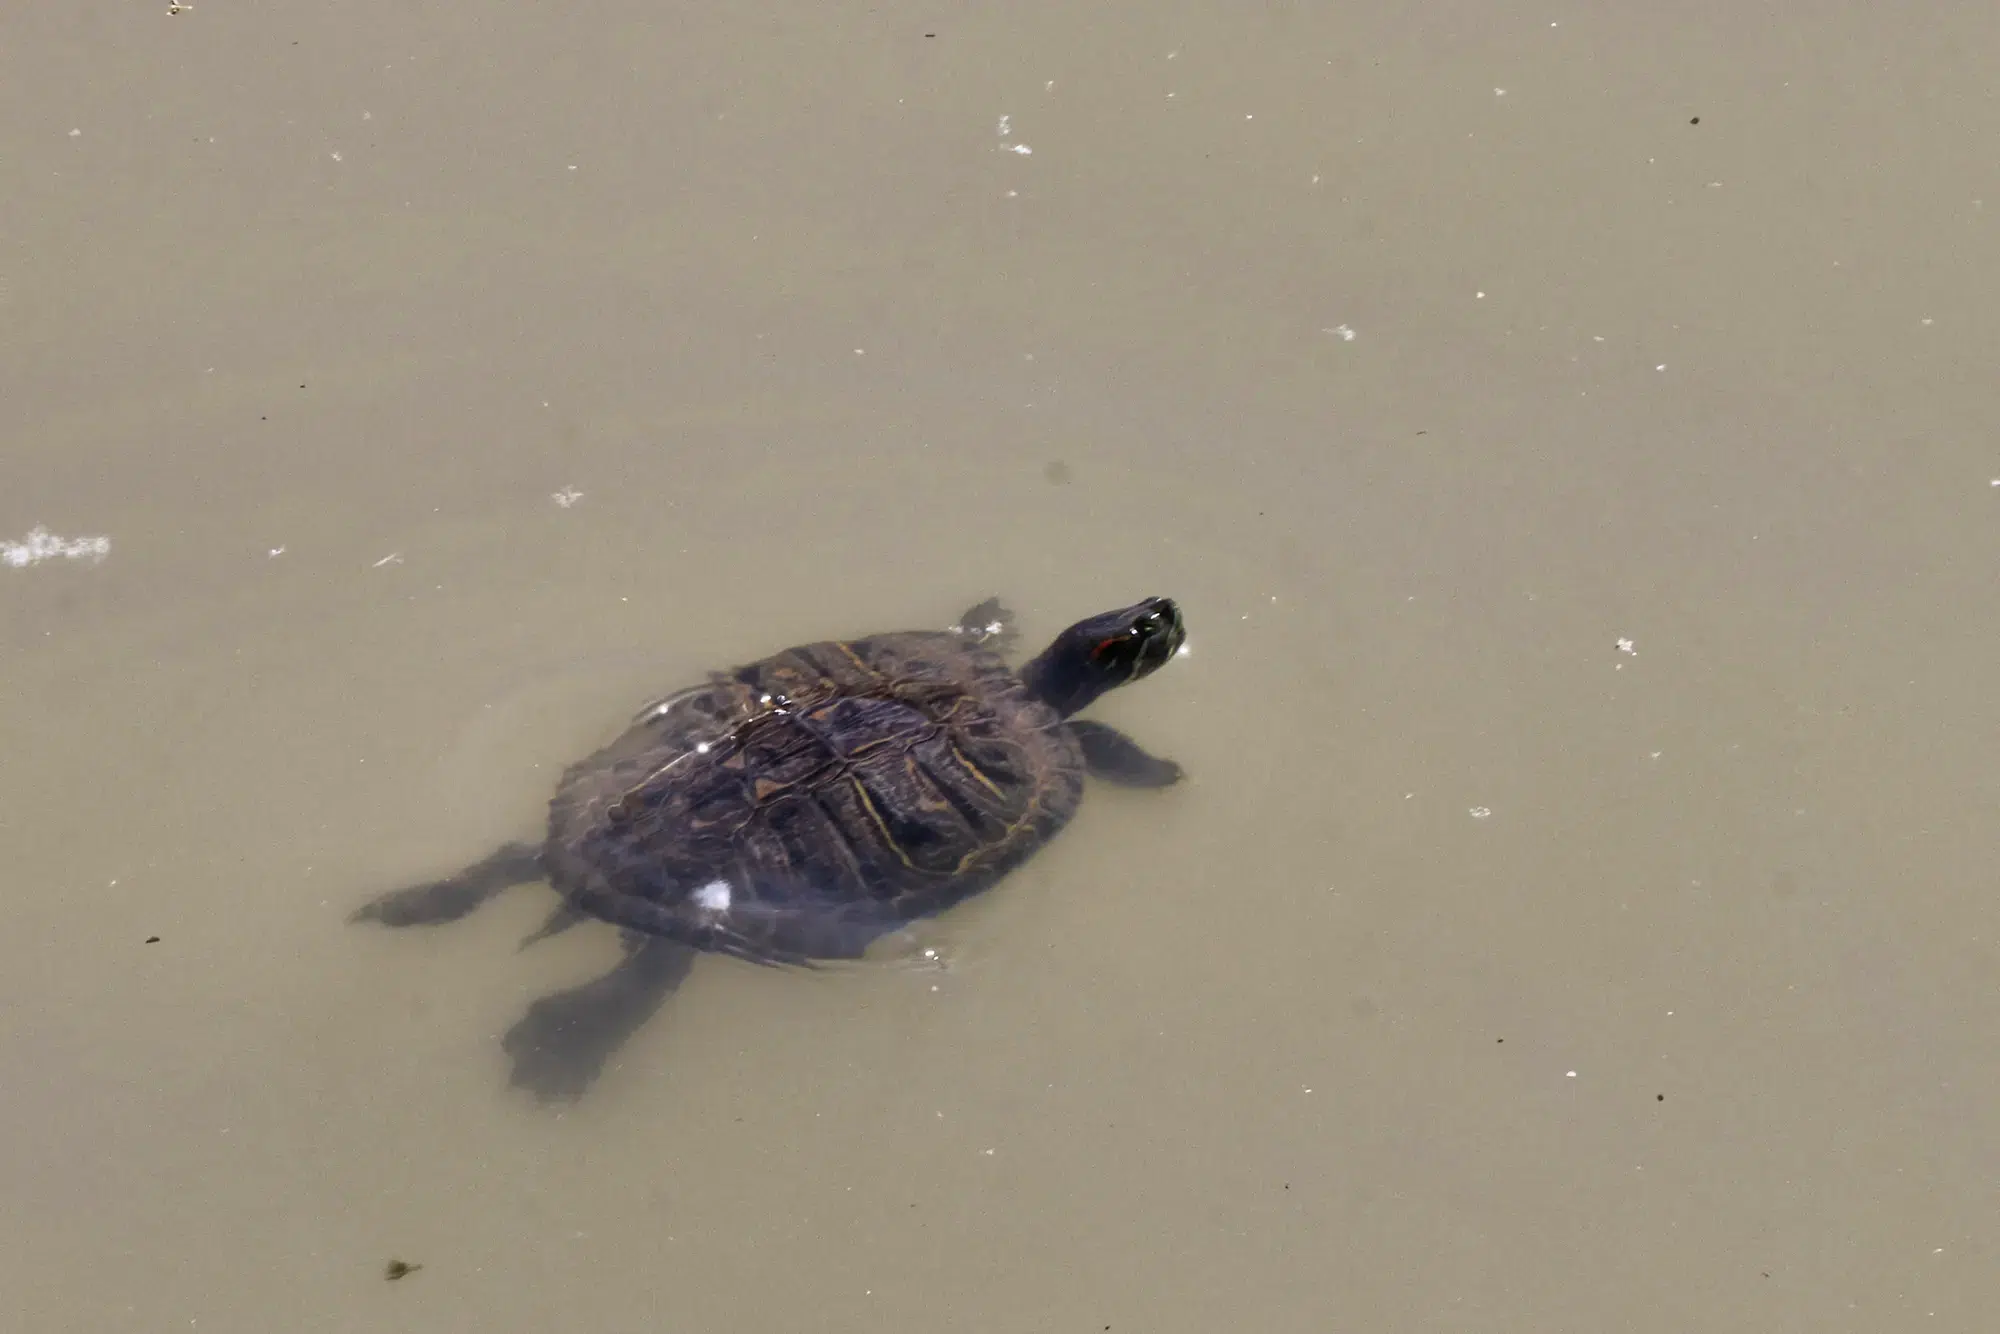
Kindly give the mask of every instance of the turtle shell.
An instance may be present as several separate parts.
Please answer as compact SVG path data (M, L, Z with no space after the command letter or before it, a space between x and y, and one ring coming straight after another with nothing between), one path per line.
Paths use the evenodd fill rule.
M874 937L985 888L1028 857L1066 824L1080 802L1085 763L1079 741L1053 707L1034 696L994 648L961 631L901 633L800 645L708 680L644 710L619 738L566 771L553 799L543 860L555 886L578 909L605 920L703 948L769 963L858 956Z

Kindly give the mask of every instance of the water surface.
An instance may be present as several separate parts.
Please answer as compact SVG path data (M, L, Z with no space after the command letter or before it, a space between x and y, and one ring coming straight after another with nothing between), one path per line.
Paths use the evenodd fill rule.
M23 1330L566 1330L1983 1330L1995 1301L1996 930L1992 868L1996 516L1995 24L1981 7L1526 6L876 5L258 6L23 6L0 26L0 536L27 554L0 567L0 831L8 864L0 938L1 1285ZM792 976L709 958L583 1101L551 1109L509 1091L499 1037L534 997L592 976L617 953L603 928L515 951L550 903L529 887L449 930L393 936L344 923L356 903L533 833L555 775L665 688L804 638L937 625L996 592L1021 611L1029 639L1152 592L1183 601L1194 651L1101 711L1193 774L1170 794L1093 790L1074 828L1011 882L931 933L949 965ZM32 531L109 547L32 559Z

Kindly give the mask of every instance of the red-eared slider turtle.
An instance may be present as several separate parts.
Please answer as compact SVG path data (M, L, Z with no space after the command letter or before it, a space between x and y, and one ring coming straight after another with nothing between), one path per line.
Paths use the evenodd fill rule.
M396 927L461 918L507 886L546 877L565 902L529 942L590 917L624 927L625 961L594 983L540 999L506 1037L517 1083L547 1098L580 1094L615 1048L673 991L698 950L777 965L859 957L872 940L992 885L1063 829L1079 805L1086 772L1129 786L1162 787L1180 781L1183 771L1107 725L1073 716L1106 691L1148 675L1170 660L1185 641L1181 613L1171 599L1153 598L1077 622L1018 670L1004 657L1014 638L1010 614L994 599L970 609L953 628L804 644L710 678L648 707L610 744L566 771L553 797L543 845L510 844L448 879L389 892L354 915Z

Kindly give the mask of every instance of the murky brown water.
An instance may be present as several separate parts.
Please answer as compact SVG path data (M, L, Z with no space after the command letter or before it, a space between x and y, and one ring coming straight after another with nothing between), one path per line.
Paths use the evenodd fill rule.
M2000 24L1986 6L1658 6L830 5L292 5L17 5L0 28L0 524L3 564L0 1287L19 1330L1603 1331L1989 1329L1999 1292L1995 854L1996 339ZM363 898L533 833L554 776L659 689L804 637L937 624L996 591L1023 610L1030 638L1152 591L1184 601L1194 653L1101 710L1194 773L1170 794L1093 791L1073 831L999 891L935 926L949 965L795 976L708 958L581 1103L549 1109L509 1090L498 1038L535 996L592 976L617 950L602 927L515 952L550 900L530 887L449 930L400 936L344 923Z

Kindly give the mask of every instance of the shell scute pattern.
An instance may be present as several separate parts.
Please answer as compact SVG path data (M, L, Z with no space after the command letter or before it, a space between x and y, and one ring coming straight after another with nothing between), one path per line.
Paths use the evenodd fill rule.
M998 655L943 632L805 644L713 679L643 717L634 731L572 769L552 802L550 847L572 846L570 861L586 910L651 904L670 918L687 902L679 928L710 946L728 948L733 933L750 953L804 953L778 938L801 912L869 912L897 921L936 911L1001 875L1064 824L1080 800L1084 765L1080 749L1053 708L1032 696ZM719 879L730 888L727 908L691 904L688 889Z

